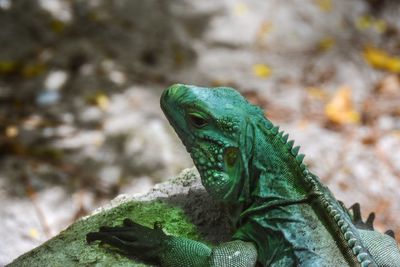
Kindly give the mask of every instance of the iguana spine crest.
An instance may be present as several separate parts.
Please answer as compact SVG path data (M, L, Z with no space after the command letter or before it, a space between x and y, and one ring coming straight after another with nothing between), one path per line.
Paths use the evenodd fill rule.
M361 238L352 224L350 218L346 217L342 209L336 208L337 204L335 200L327 197L321 190L322 184L312 176L308 170L307 165L303 163L305 155L303 154L298 154L300 146L294 146L294 140L288 140L288 134L284 135L284 131L279 131L279 126L274 126L272 124L264 124L269 132L280 139L288 150L288 151L295 159L303 173L306 182L309 189L309 194L317 195L320 200L316 203L321 203L326 216L331 220L336 227L335 231L340 234L344 241L343 244L347 245L347 251L351 252L361 267L377 266L371 255L362 243Z

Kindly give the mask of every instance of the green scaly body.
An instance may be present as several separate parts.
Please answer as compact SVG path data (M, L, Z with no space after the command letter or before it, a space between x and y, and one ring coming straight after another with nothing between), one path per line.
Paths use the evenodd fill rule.
M267 119L259 108L250 104L236 90L229 88L204 88L180 84L176 84L165 90L161 98L161 107L190 154L201 176L203 185L212 196L230 206L232 222L236 227L236 231L231 241L212 248L198 242L182 238L164 235L160 228L144 230L131 221L119 228L106 228L88 235L88 241L101 240L126 250L132 254L165 266L254 266L256 261L264 266L400 266L400 253L396 242L389 233L384 235L373 230L371 215L366 223L361 220L359 205L355 205L351 212L345 208L306 166L303 162L304 155L298 153L300 147L293 147L293 142ZM146 242L138 237L147 236L152 232L157 238ZM139 255L143 248L153 248L147 255Z

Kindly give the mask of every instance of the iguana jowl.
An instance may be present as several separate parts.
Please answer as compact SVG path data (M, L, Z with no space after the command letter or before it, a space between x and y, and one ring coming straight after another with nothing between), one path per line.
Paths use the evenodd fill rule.
M161 107L190 154L201 176L202 182L207 191L215 198L224 202L232 208L231 216L238 227L231 241L211 248L199 242L179 237L165 235L160 226L156 225L153 230L126 219L122 227L102 227L99 232L88 233L87 241L101 240L140 258L166 266L254 266L257 262L264 266L400 266L400 253L391 231L384 234L374 231L372 225L373 215L365 222L361 221L359 204L354 205L351 212L345 208L307 167L303 162L304 157L283 132L266 119L261 109L249 103L234 89L222 87L218 88L204 88L180 84L176 84L165 90L161 98Z

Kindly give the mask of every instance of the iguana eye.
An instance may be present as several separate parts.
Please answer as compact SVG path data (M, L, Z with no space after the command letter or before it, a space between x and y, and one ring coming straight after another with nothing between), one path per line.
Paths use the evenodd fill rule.
M197 128L201 128L207 125L208 124L207 120L200 115L195 113L189 113L188 115L188 119L191 124Z

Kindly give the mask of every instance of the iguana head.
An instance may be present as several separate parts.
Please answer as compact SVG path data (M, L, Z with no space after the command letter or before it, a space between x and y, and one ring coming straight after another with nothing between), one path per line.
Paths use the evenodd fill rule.
M246 172L252 143L252 135L247 133L247 121L250 117L263 116L260 109L250 104L238 92L231 88L222 87L218 88L205 88L187 85L175 84L165 90L161 98L161 107L191 156L201 176L203 185L212 196L219 199L229 201L237 201L245 198L244 194L248 193L249 189Z

